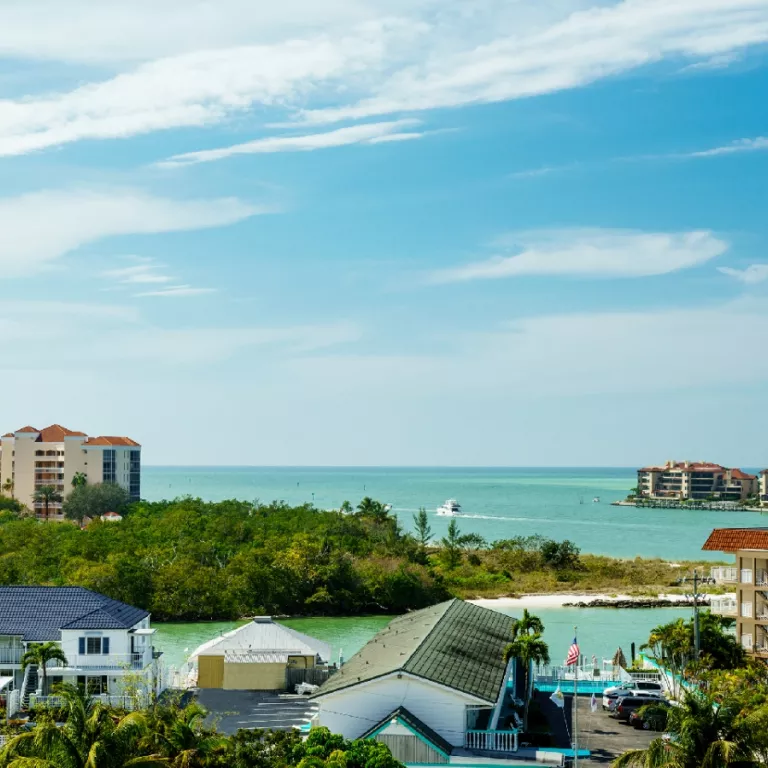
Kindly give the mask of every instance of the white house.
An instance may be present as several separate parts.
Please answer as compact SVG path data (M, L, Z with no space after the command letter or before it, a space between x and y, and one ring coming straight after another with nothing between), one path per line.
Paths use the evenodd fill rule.
M46 695L51 691L43 691L42 674L33 664L22 670L22 656L33 645L52 641L58 643L66 656L67 665L52 661L46 667L49 690L57 683L68 683L80 685L93 695L100 695L113 703L130 704L125 698L145 697L152 692L157 692L160 679L160 654L154 651L149 613L81 587L53 587L14 586L0 588L0 678L5 678L6 690L18 690L21 703L26 704L30 698Z
M323 685L313 697L320 707L311 725L325 727L348 738L374 738L387 744L397 759L405 763L448 763L457 751L511 751L516 745L515 731L504 727L500 720L503 705L508 699L507 684L513 662L504 663L504 650L510 639L510 616L458 600L453 600L396 618Z

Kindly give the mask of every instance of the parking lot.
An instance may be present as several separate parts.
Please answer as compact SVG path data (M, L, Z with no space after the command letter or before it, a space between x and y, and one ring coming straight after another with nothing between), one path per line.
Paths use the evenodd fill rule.
M586 697L578 697L578 713L579 747L590 750L592 754L588 764L604 764L609 763L621 754L629 750L646 748L653 739L661 736L661 734L634 728L625 723L614 719L598 705L597 711L593 713L590 707L590 699Z
M254 691L233 691L208 689L199 691L197 699L209 712L208 722L217 726L218 730L226 734L232 734L241 729L262 729L289 730L308 723L317 710L317 706L305 696Z

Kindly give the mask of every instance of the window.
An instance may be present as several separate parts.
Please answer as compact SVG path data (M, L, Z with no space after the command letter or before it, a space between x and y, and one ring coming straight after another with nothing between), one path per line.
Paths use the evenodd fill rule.
M117 478L116 475L116 451L113 449L104 449L103 454L102 481L105 483L115 483Z
M78 688L81 690L86 692L91 695L108 694L108 676L78 676L77 681Z
M130 450L129 475L129 493L132 500L140 500L140 479L141 473L140 454L140 450Z
M78 648L79 654L86 655L109 654L110 637L102 637L96 636L94 637L83 637L79 638Z

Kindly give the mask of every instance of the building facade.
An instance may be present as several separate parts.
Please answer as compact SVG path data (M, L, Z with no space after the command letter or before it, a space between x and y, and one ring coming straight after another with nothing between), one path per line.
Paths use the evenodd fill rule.
M56 683L67 683L80 686L94 696L102 696L111 703L131 707L130 697L147 700L152 692L157 693L162 678L159 657L153 647L149 613L81 587L41 587L14 586L0 588L0 679L5 680L3 695L18 690L17 707L34 706L35 699L55 693ZM43 690L43 674L34 664L23 668L22 658L31 645L55 641L65 653L67 663L51 662L46 666L47 690Z
M762 506L768 506L768 469L761 471L759 478L759 489L760 501Z
M42 486L52 486L64 497L72 490L74 478L83 476L89 484L102 483L115 483L123 487L135 501L140 498L141 446L135 441L126 437L90 437L83 432L73 431L59 425L52 425L40 430L30 426L5 434L0 440L0 486L5 493L9 493L41 517L45 514L45 502L35 500L35 492ZM61 517L61 502L48 504L48 514L53 520Z
M638 470L638 496L645 498L662 500L727 501L742 501L758 493L758 477L744 472L737 468L727 468L714 463L685 461L681 462L669 461L665 465L644 467Z
M713 569L713 576L718 583L732 586L734 593L712 601L711 611L733 617L736 622L736 637L750 656L768 662L768 528L725 528L714 530L703 547L705 551L726 552L735 556L735 563L733 567Z
M311 696L319 706L311 725L325 727L348 738L374 738L387 744L397 759L405 763L448 763L455 750L513 751L517 746L517 730L508 728L502 730L501 715L508 703L509 689L507 685L514 662L504 663L504 650L509 641L510 617L457 599L395 618Z

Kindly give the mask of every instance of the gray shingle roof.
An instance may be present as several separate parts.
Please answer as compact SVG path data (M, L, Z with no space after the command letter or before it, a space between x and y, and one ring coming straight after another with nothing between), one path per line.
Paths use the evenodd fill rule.
M402 671L471 695L494 704L505 681L506 666L502 654L510 639L511 617L494 611L455 599L395 619L321 686L313 697L320 697L395 672Z
M81 587L50 587L13 586L0 588L0 635L20 635L28 642L40 642L61 639L60 629L129 629L149 615L146 611L115 600Z

